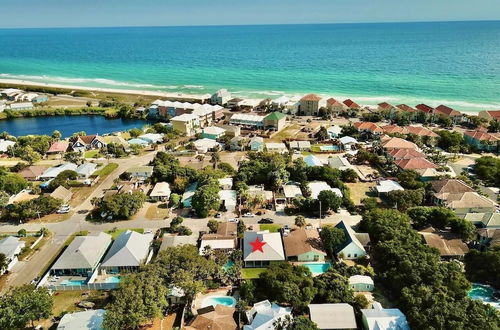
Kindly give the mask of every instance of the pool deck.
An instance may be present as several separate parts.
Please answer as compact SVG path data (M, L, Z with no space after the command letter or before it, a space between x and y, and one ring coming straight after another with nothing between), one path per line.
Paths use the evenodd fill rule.
M197 315L197 310L201 308L202 308L202 303L205 298L215 296L229 296L229 293L231 289L231 287L223 287L225 288L220 288L216 290L211 290L204 294L202 293L198 293L192 304L191 308L193 315ZM234 297L235 299L238 297Z
M46 285L52 285L56 286L63 285L62 282L67 281L86 281L87 279L86 277L72 276L52 276L47 280Z

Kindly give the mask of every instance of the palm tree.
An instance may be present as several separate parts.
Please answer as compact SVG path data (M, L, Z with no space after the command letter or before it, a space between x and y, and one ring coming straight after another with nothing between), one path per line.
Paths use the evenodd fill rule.
M219 151L214 151L211 155L211 160L210 162L214 164L214 169L217 169L218 162L220 162L220 156Z

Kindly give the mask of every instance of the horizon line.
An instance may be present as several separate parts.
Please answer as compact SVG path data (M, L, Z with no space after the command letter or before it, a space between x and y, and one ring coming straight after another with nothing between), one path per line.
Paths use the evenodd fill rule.
M480 20L472 19L470 20L424 20L420 21L416 20L410 21L378 21L356 22L328 22L308 23L310 22L302 23L267 23L245 24L210 24L178 25L132 25L100 26L50 26L28 27L0 27L0 30L10 30L33 29L87 29L110 28L152 28L175 27L229 27L252 26L287 26L310 25L346 25L369 24L400 24L423 23L449 23L472 22L500 22L500 19L490 19Z

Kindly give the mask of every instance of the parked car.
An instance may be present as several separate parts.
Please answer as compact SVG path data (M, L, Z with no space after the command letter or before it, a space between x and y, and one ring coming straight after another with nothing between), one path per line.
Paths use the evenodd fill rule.
M222 215L219 211L215 216L215 218L221 218Z
M242 216L246 218L252 218L256 216L252 213L248 212L249 213L246 213Z
M270 218L263 218L257 222L260 224L270 224L274 223L274 220Z
M232 223L238 223L239 221L240 220L233 218L231 218L227 220L227 222Z
M58 214L65 214L69 213L70 209L70 206L68 205L62 205L57 211Z

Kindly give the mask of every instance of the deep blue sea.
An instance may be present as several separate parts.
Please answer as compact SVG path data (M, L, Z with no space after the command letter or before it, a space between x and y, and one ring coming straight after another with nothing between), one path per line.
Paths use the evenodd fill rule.
M342 98L350 97L363 104L373 104L383 101L398 103L403 102L413 105L423 102L435 105L442 103L464 110L500 108L500 21L490 22L469 22L291 25L185 27L33 29L0 29L0 77L69 85L195 93L211 93L220 88L228 88L232 93L247 97L277 97L283 94L296 95L312 92Z

